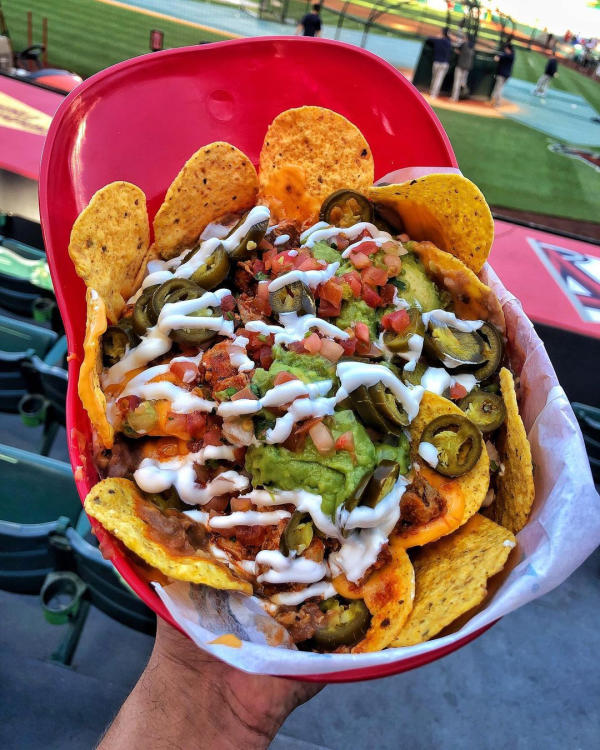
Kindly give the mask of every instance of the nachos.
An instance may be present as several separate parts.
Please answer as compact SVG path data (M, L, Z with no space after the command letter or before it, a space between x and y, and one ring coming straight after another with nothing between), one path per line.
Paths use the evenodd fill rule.
M99 481L86 498L85 510L148 565L170 578L254 595L301 649L358 653L420 642L431 637L485 599L488 578L502 570L533 503L531 454L519 413L509 364L503 314L495 294L477 277L494 238L491 214L479 190L461 175L431 175L405 184L373 187L373 156L361 132L341 115L318 107L305 107L280 114L267 131L257 173L245 155L228 143L209 144L192 156L170 187L154 220L152 245L143 192L128 183L115 182L100 190L75 222L69 252L87 286L88 317L79 392L92 424Z

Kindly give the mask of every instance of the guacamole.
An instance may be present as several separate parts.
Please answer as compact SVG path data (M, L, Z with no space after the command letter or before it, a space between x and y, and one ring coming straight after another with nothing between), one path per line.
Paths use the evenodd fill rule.
M330 246L326 243L321 241L315 243L311 250L313 257L318 260L323 260L330 264L338 261L341 265L344 261L341 252Z
M335 511L353 492L363 476L374 469L377 461L376 450L365 429L356 419L352 411L346 410L336 413L325 421L335 438L348 431L353 431L355 447L355 461L349 452L342 450L336 451L329 455L320 455L309 436L300 452L293 452L279 445L265 445L251 446L246 453L245 468L252 477L252 486L272 486L286 490L303 489L322 496L322 510L333 517Z
M375 339L377 335L377 325L379 318L377 311L369 306L363 299L354 299L342 302L341 315L333 322L344 331L347 327L352 327L355 322L360 321L366 323L369 328L371 338Z
M402 435L395 440L398 444L394 445L386 443L379 443L375 444L376 456L377 463L385 459L392 460L399 464L400 469L400 473L404 475L408 473L410 463L409 454L410 449L409 442L406 436Z
M274 360L268 371L258 367L253 374L252 383L260 392L261 396L272 387L274 378L277 373L284 371L296 376L305 383L328 379L336 382L335 365L329 360L319 355L303 354L284 349L278 345L274 345L273 350Z

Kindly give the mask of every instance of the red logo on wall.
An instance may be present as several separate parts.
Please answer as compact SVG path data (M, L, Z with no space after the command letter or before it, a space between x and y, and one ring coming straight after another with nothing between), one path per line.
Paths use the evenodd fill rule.
M528 238L529 244L555 280L576 310L582 320L589 322L600 323L600 257L585 254L549 243Z

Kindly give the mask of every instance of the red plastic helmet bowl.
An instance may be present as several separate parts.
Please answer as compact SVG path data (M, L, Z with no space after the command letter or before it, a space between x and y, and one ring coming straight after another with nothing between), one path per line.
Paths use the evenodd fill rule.
M40 209L45 242L56 295L65 325L70 352L67 427L69 450L81 499L98 479L92 459L89 421L76 392L85 326L85 289L67 254L71 226L96 190L115 179L137 183L147 195L151 220L172 180L189 156L203 145L218 140L229 141L248 155L256 165L268 124L284 109L306 105L322 105L345 115L360 128L373 150L376 178L403 166L457 167L449 140L431 108L414 88L395 68L369 52L344 43L295 37L267 37L229 41L150 54L115 65L86 80L63 102L52 122L45 145L40 176ZM301 678L329 682L354 681L396 674L441 657L472 639L475 635L418 657L403 658L382 667L357 668L340 673ZM100 541L111 549L114 564L138 595L160 616L172 623L172 619L150 585L136 572L121 549L97 523L93 524Z

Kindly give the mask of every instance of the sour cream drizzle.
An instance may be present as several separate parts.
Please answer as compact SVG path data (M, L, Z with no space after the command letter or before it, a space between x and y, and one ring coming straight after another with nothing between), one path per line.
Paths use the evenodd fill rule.
M438 466L438 453L437 449L433 444L426 442L421 442L418 447L418 453L421 458L434 469Z
M104 387L120 382L129 371L145 366L147 363L169 351L173 343L168 335L172 330L181 328L214 330L219 334L233 337L233 321L225 320L223 316L211 317L190 317L190 313L206 308L219 307L222 299L231 294L226 288L213 292L207 292L199 298L175 303L168 303L162 308L156 325L148 329L138 345L129 350L127 354L118 362L107 370L103 378Z
M275 525L280 521L288 518L292 515L287 511L283 510L278 510L269 512L250 511L237 511L225 516L213 516L208 523L210 527L216 529L230 528L234 526L243 525L256 525L260 526Z
M441 368L428 367L421 379L421 387L430 392L441 395L455 384L460 384L469 392L476 386L477 380L474 375L467 373L459 374L452 376L445 369Z
M285 592L276 594L271 597L271 601L277 605L294 606L301 603L309 598L320 596L325 599L335 596L337 592L333 585L327 581L316 583L295 592Z
M276 584L293 582L310 583L321 581L328 574L328 566L324 563L320 563L301 557L287 557L277 550L261 550L255 557L256 564L268 566L269 570L258 576L257 581L261 583L272 583Z
M299 281L311 288L317 288L320 284L324 283L334 276L340 265L339 261L327 265L323 270L312 270L308 271L294 270L284 274L278 277L269 283L268 290L270 292L276 291L292 283Z
M164 462L149 458L144 458L133 476L138 486L144 491L152 493L161 493L174 486L183 501L190 505L204 505L214 497L225 494L234 494L247 488L249 483L248 478L231 469L218 475L203 488L197 484L194 464L202 465L209 459L233 461L235 456L233 446L207 446L198 452L176 457Z
M232 365L238 369L238 372L248 372L254 369L255 366L253 361L247 356L246 348L249 342L249 338L242 336L236 336L233 341L230 350L230 361Z
M348 228L333 227L323 222L319 222L301 234L300 240L306 247L311 248L318 242L325 242L336 237L341 236L345 237L350 240L355 240L365 230L370 234L373 239L384 241L392 239L391 235L378 229L376 226L369 222L360 222ZM348 257L343 252L342 257Z
M267 335L274 334L274 340L276 344L287 344L303 340L307 332L314 328L326 336L344 340L349 338L349 334L332 324L320 318L310 315L299 316L295 313L283 313L278 316L282 326L272 325L259 321L250 321L244 325L247 330Z

